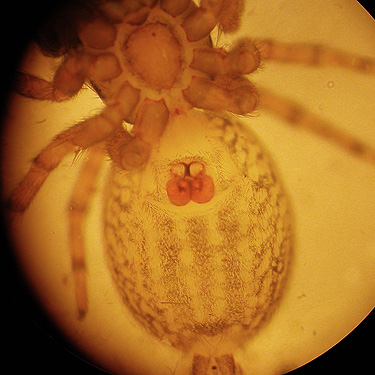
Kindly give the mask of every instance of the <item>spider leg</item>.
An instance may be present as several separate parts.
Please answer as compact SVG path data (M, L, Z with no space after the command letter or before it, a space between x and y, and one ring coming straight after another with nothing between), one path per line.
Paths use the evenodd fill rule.
M94 146L89 151L88 158L82 167L79 174L73 190L68 208L69 222L69 236L71 256L71 263L74 279L74 286L79 319L83 319L88 309L88 301L86 283L86 268L84 238L82 234L82 227L87 214L90 201L95 190L94 186L105 155L104 150L98 146Z
M239 79L238 77L224 76L219 76L215 78L215 82L207 78L197 76L193 76L191 83L183 92L184 98L195 107L216 112L229 111L238 114L244 115L252 112L256 109L258 102L258 95L251 83L244 78Z
M109 101L101 113L75 125L56 136L49 145L41 151L37 157L33 160L31 168L19 185L13 192L10 198L9 205L11 212L16 213L23 213L27 208L51 171L54 170L68 153L88 148L104 140L110 136L120 128L124 119L130 116L138 102L139 98L139 91L126 82L121 88L115 97Z
M160 0L160 5L161 9L165 11L167 13L175 17L181 14L186 10L189 5L191 1L192 0Z
M375 74L375 61L369 58L346 53L326 46L303 43L287 43L271 40L264 40L262 41L257 41L256 43L260 51L262 60L271 60L289 63L297 63L311 65L320 65L337 66L365 73L371 74Z
M133 130L134 135L142 140L151 146L157 142L160 138L169 119L169 112L164 100L155 101L150 99L146 98L141 105L138 111L138 114Z
M185 32L188 42L194 42L200 40L208 36L217 24L219 24L222 30L226 32L236 31L239 26L240 17L242 12L243 5L241 0L202 0L200 3L200 7L195 9L188 14L181 25Z
M20 95L34 99L41 100L47 100L57 102L65 101L71 98L68 96L54 87L53 82L50 82L38 77L25 73L20 72L17 75L15 86L15 91ZM81 87L83 85L83 81Z
M242 13L243 9L243 0L201 0L200 4L202 8L210 9L215 16L223 32L233 32L237 30L239 26Z
M156 101L146 98L142 103L137 111L137 117L132 131L135 137L128 142L126 139L122 147L119 149L117 158L119 158L121 166L127 170L142 167L148 159L151 149L159 140L169 119L169 111L163 99L158 101Z
M96 56L92 56L85 54L80 54L71 56L64 60L55 73L53 81L51 82L45 80L26 73L19 73L16 82L15 90L21 95L31 98L41 100L48 100L56 102L60 102L71 98L77 94L81 89L86 79L101 80L109 80L118 76L121 72L120 64L114 54L108 53L103 53Z
M321 137L323 137L352 154L354 154L361 158L375 164L375 150L350 135L335 127L330 123L309 112L297 103L273 93L267 89L259 88L261 99L261 106L265 109L295 126L303 128Z
M193 60L190 67L212 76L226 74L240 75L245 74L249 74L255 71L259 66L261 59L260 53L255 44L249 40L243 40L238 43L228 52L223 49L214 49L210 48L194 49Z
M185 32L188 42L194 42L200 40L209 35L216 25L217 24L217 20L214 14L208 9L201 8L197 8L193 11L186 17L181 25Z

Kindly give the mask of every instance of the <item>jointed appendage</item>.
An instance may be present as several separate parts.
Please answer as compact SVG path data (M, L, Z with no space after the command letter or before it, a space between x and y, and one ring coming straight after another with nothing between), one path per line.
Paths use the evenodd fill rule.
M340 67L368 74L375 74L375 60L361 56L348 53L322 45L316 45L305 43L286 43L268 39L269 40L257 40L256 43L262 56L263 61L269 60L274 61L288 63L295 63L320 66L331 66Z
M86 160L81 169L74 187L72 193L68 207L69 229L69 236L71 255L71 263L74 280L77 307L78 311L78 315L80 319L84 317L88 309L88 303L86 281L86 272L85 251L83 230L83 226L92 196L95 191L95 185L100 168L102 165L105 154L103 148L99 146L95 146L90 149Z
M61 133L33 160L32 165L28 173L14 191L10 199L10 210L21 213L25 211L51 171L57 167L65 156L71 152L76 152L90 147L106 139L110 136L122 126L123 118L129 116L138 100L138 93L124 84L113 102L108 104L100 114L75 125L67 130ZM124 95L127 100L122 101Z
M336 127L331 123L320 118L307 110L295 102L280 96L267 89L260 89L260 93L262 98L262 108L291 124L292 126L299 127L323 138L324 138L348 152L362 159L375 164L375 149L367 145L353 136Z
M375 149L358 140L353 136L336 127L331 123L309 112L301 105L295 102L277 94L268 89L259 87L261 102L261 108L266 110L294 126L302 128L328 140L337 146L358 157L371 163L375 163ZM324 46L299 43L283 43L276 41L266 40L256 42L258 47L263 61L269 60L284 63L296 63L315 66L330 66L348 69L367 74L375 74L375 61L369 58L350 54Z
M39 100L47 100L57 102L68 100L78 94L87 79L96 80L110 80L116 77L121 73L121 69L116 58L111 54L107 54L103 53L96 56L91 56L84 54L79 54L66 58L59 67L55 74L53 82L49 82L45 80L26 73L19 73L16 82L16 91L20 94L24 96Z

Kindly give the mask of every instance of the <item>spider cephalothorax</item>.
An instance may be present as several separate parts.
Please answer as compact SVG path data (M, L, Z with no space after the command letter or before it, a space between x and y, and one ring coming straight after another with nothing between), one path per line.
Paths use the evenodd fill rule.
M249 82L237 76L255 69L259 63L259 54L255 48L251 51L239 45L230 53L212 48L209 34L217 23L216 16L207 3L207 8L198 8L194 3L187 1L179 3L163 1L159 3L155 2L137 12L135 20L129 21L125 18L116 23L110 23L106 20L99 18L83 26L79 33L85 53L95 56L98 66L100 66L102 58L106 76L103 80L100 76L100 67L95 71L96 77L91 77L91 82L101 97L109 103L113 100L131 101L133 105L127 107L126 120L134 125L132 132L135 138L121 149L123 168L141 167L147 160L150 150L160 137L170 117L187 111L194 107L217 111L229 110L241 114L252 112L257 104L257 96ZM211 67L213 58L217 60L219 66ZM125 90L126 99L121 96L121 90ZM253 66L249 68L249 60L254 60ZM237 17L239 10L237 5L236 13L231 17Z
M65 52L65 56L51 83L27 74L21 74L18 89L20 93L37 99L59 101L66 100L77 94L85 82L92 85L106 104L106 108L100 114L77 125L58 136L56 140L66 150L83 149L103 140L107 141L107 151L115 162L125 169L140 168L147 162L151 150L157 143L170 119L174 116L185 113L194 107L217 112L229 111L239 114L250 113L257 107L258 95L248 80L242 76L255 70L260 62L260 53L252 42L243 40L229 51L213 48L209 34L218 23L224 31L234 30L238 25L241 7L241 1L202 1L199 8L190 0L175 1L141 1L123 2L111 1L99 3L96 13L86 10L80 18L75 15L74 22L76 32L69 43L56 45L43 41L46 49L57 54ZM50 170L56 166L42 166L41 154L35 161L43 170ZM133 125L130 135L121 125L124 120Z

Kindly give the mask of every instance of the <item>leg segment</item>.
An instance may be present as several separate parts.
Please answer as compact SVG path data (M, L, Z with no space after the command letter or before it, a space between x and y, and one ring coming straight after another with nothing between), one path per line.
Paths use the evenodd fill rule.
M201 0L201 7L210 9L215 16L221 28L225 32L233 32L238 29L243 9L243 0Z
M327 122L310 113L298 104L273 93L265 89L261 89L260 94L262 98L262 107L293 125L309 130L309 131L327 139L339 146L348 152L372 163L375 163L375 150L359 141L350 135L343 132Z
M187 16L181 26L184 30L186 34L188 41L191 42L197 41L207 37L217 24L217 20L214 14L208 9L201 8L197 8Z
M88 207L94 191L94 186L101 166L104 158L104 151L97 146L90 149L87 160L82 167L75 185L73 191L68 208L69 222L69 235L71 255L71 263L74 280L74 285L79 319L84 318L88 308L88 303L86 283L86 266L84 248L85 250L82 232L82 227L87 214Z
M48 100L58 102L70 99L78 93L82 87L86 79L101 80L108 80L117 77L121 72L120 64L114 54L108 53L104 53L96 56L91 56L83 54L78 55L67 58L60 66L57 70L54 77L53 82L49 82L43 79L24 73L19 73L16 83L16 91L21 95L35 99L42 100Z
M139 99L139 92L126 82L113 100L109 102L101 113L89 119L77 124L60 134L44 149L40 153L33 161L31 168L19 185L14 191L10 198L9 206L11 211L21 213L25 211L51 171L57 167L62 160L69 152L73 152L90 147L104 140L118 130L121 126L124 118L129 117L133 111Z
M370 74L375 74L375 63L373 60L358 56L353 55L331 48L319 45L291 43L286 43L270 40L256 41L261 54L262 60L272 60L290 63L297 63L311 65L320 65L337 66Z
M183 90L184 98L195 107L216 112L227 111L242 115L250 113L256 109L258 102L258 96L254 88L248 80L235 77L225 76L219 76L215 78L215 82L203 77L193 76L192 80L187 89Z
M57 102L63 101L69 99L66 95L53 87L53 83L26 73L18 73L17 76L15 86L15 91L21 95L31 98L39 100L47 100Z
M133 132L135 136L141 139L145 142L151 146L158 142L160 138L169 119L169 112L164 100L155 101L150 99L146 98L141 105L138 111L137 119L133 128Z
M175 17L181 14L186 10L190 3L190 0L160 0L160 7L167 13Z
M238 75L249 74L255 71L259 67L260 61L260 54L254 43L247 40L239 43L232 49L228 52L222 49L214 49L210 48L204 49L195 49L193 60L190 67L212 76L218 75L229 74Z
M79 38L81 42L90 47L96 49L104 49L113 46L115 41L117 32L115 27L112 23L108 22L100 18L98 18L84 25L79 32Z
M169 111L163 99L156 101L146 98L139 107L137 117L132 131L135 137L128 138L121 132L116 135L108 146L110 154L114 154L115 159L120 166L127 170L140 168L144 166L148 159L152 148L156 145L162 135L169 119Z
M194 10L187 16L182 24L182 26L185 31L188 41L192 42L200 40L207 36L219 22L221 29L225 32L232 32L237 30L239 26L240 18L243 8L243 4L241 0L202 0L200 3L201 7Z

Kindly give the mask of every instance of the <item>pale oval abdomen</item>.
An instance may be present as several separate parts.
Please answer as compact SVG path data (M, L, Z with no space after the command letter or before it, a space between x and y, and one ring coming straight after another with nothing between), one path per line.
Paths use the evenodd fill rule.
M192 111L187 114L177 115L171 119L159 145L153 150L147 167L142 171L125 172L114 165L107 185L105 211L105 238L110 269L117 287L126 305L143 326L159 338L167 338L174 346L187 350L200 335L215 336L240 330L249 335L269 316L281 294L288 267L292 246L291 214L289 204L272 164L257 140L244 126L233 119L209 115L199 111ZM191 163L196 161L202 163L208 176L213 179L215 193L210 201L202 204L192 201L182 206L175 206L168 198L166 187L174 163Z

